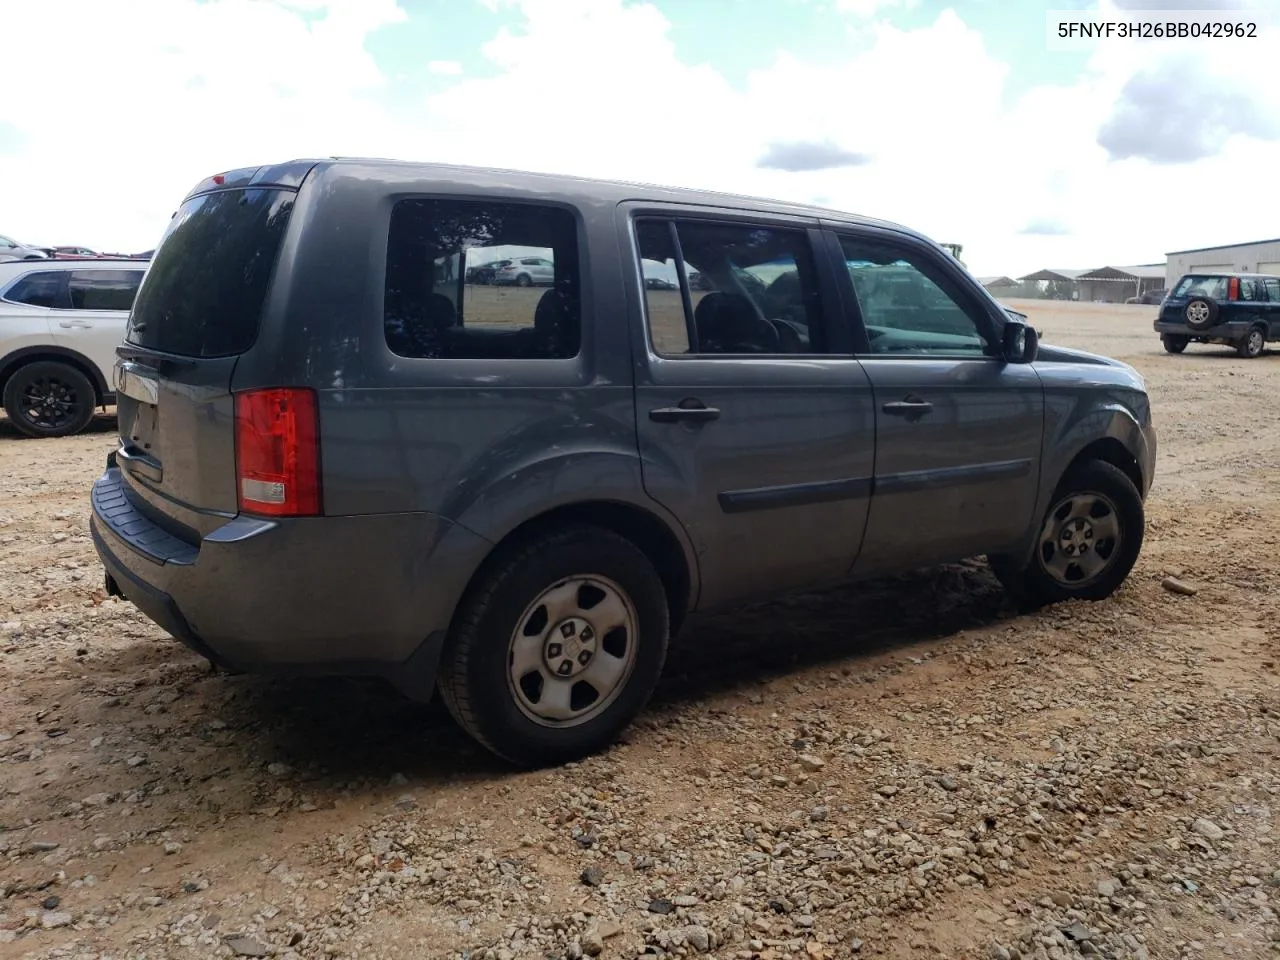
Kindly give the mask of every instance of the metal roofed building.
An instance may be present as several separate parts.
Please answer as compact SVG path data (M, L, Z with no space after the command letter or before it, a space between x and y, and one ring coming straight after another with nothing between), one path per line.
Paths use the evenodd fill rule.
M1026 289L1038 291L1027 295L1039 298L1062 300L1080 299L1077 277L1088 271L1079 269L1044 269L1018 278L1018 280Z
M1194 272L1221 273L1230 272L1271 274L1280 275L1280 238L1276 239L1171 252L1167 254L1166 286L1172 287L1181 276Z
M1166 287L1166 264L1148 264L1133 266L1104 266L1081 273L1076 279L1079 289L1079 298L1084 301L1120 303L1131 297L1140 297L1144 294Z

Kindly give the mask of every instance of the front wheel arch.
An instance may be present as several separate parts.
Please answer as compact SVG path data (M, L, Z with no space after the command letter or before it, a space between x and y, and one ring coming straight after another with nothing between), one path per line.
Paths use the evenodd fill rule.
M1112 437L1105 437L1088 444L1072 460L1057 479L1055 489L1070 472L1086 462L1093 460L1100 460L1118 468L1126 475L1140 493L1146 489L1141 468L1137 459L1121 441Z
M59 347L42 345L21 348L0 359L0 394L4 390L10 378L26 365L42 361L61 362L73 367L89 379L94 388L96 405L102 406L111 392L101 372L93 362L77 352Z
M1072 471L1094 460L1106 463L1120 470L1135 487L1143 500L1151 484L1155 450L1148 450L1139 423L1128 410L1114 409L1104 435L1096 435L1070 454L1073 445L1063 442L1064 436L1047 437L1039 492L1033 518L1028 519L1029 525L1037 523L1049 506L1053 494ZM1001 549L1001 554L1019 566L1028 562L1035 548L1037 530L1029 530L1023 539ZM1061 458L1052 455L1062 450Z
M1035 531L1036 549L1022 559L1008 555L993 555L988 558L991 569L1020 609L1032 610L1044 605L1070 599L1101 600L1111 596L1127 579L1138 559L1144 540L1146 520L1140 489L1122 469L1104 459L1092 458L1075 464L1061 479L1043 515L1036 520ZM1056 553L1060 543L1055 534L1042 540L1042 533L1049 529L1060 498L1072 501L1074 491L1091 494L1104 500L1117 521L1116 534L1111 540L1115 554L1105 554L1108 566L1096 573L1096 579L1067 583L1063 573L1053 574L1041 551L1042 546ZM1073 539L1065 533L1062 542L1070 550ZM1090 524L1086 517L1081 523Z

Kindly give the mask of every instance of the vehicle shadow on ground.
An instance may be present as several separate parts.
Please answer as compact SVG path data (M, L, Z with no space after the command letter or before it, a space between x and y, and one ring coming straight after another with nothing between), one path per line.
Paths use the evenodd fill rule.
M1150 351L1150 357L1162 356L1173 362L1201 362L1208 363L1229 360L1241 361L1242 359L1235 348L1227 346L1211 345L1191 345L1183 353L1170 355L1162 349L1157 349ZM1280 349L1269 348L1253 360L1265 360L1280 356Z
M967 628L992 623L1008 612L1003 592L984 565L954 565L882 581L849 585L768 601L728 613L694 618L672 645L661 683L645 715L649 717L770 678L817 666L837 663L856 674L874 656L927 643ZM417 786L467 779L500 779L514 771L477 745L452 722L438 698L427 706L409 701L379 680L228 678L222 692L232 695L219 714L234 710L241 733L255 733L240 745L255 756L272 755L313 771L312 786L400 781L398 774ZM646 737L643 720L626 738L635 745Z
M102 434L114 432L119 426L115 413L98 413L82 432L82 434ZM21 440L35 443L41 442L41 438L32 438L16 429L11 420L4 414L0 413L0 440ZM56 442L59 438L55 438L52 442Z

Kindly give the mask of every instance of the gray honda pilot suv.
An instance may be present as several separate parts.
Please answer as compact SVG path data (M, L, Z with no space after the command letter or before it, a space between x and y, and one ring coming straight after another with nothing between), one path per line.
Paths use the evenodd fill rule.
M116 370L120 438L92 492L92 530L111 594L122 595L182 642L228 670L381 674L418 698L438 688L456 720L489 749L519 765L557 763L604 747L638 713L658 680L669 641L689 615L803 588L986 555L1005 586L1026 604L1108 597L1127 577L1140 551L1156 446L1143 380L1126 364L1039 344L1036 332L996 302L938 245L901 227L831 211L702 192L426 164L331 159L230 171L202 181L179 206L136 299ZM549 287L468 283L483 264L528 257L549 262Z

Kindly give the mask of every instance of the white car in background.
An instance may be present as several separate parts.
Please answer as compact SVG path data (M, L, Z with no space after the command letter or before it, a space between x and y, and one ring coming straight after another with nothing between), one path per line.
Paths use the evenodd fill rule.
M550 285L554 282L555 274L553 261L544 257L526 257L515 260L502 261L494 273L492 283L499 285L512 285L525 287Z
M34 247L20 243L6 236L0 236L0 262L5 262L17 260L41 260L51 257L51 250L47 248Z
M0 262L0 399L11 423L19 431L32 437L56 437L80 433L91 421L96 409L114 401L113 372L116 358L115 349L123 340L129 311L149 263L143 260L29 260Z

